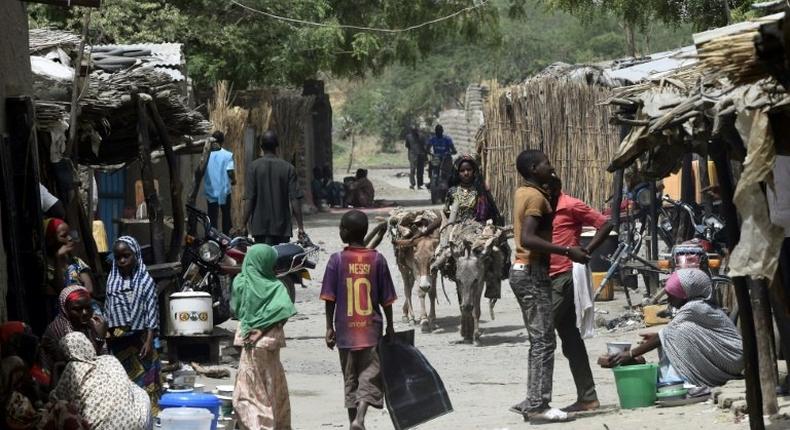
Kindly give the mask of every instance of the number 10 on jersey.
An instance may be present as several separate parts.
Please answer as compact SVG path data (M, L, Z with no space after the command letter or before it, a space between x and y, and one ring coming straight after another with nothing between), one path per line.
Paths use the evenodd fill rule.
M365 277L354 279L350 277L346 278L347 298L347 316L352 317L356 315L361 316L369 316L373 311L371 299L371 285L369 280ZM363 303L365 307L362 307Z

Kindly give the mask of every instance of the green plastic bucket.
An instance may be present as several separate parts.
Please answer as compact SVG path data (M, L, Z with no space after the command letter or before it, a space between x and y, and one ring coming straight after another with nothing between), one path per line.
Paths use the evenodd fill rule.
M620 366L613 368L617 390L621 408L626 409L632 409L642 407L652 406L656 400L656 390L658 371L658 366L654 364Z

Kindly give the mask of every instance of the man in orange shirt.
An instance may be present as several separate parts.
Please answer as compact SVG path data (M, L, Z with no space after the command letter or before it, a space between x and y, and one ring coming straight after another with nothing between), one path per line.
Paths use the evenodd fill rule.
M561 341L563 354L568 360L577 390L577 401L562 410L566 412L588 411L600 407L586 349L579 329L576 324L577 319L574 301L573 262L566 256L555 254L550 257L549 275L551 279L553 292L553 314L554 324ZM597 229L596 234L588 246L582 249L589 255L599 247L608 236L613 227L606 217L580 200L562 192L562 183L558 177L549 182L549 191L553 200L557 201L554 215L553 224L552 243L561 246L575 247L580 245L580 238L583 226L591 226Z
M517 157L516 168L527 184L516 189L514 200L514 234L516 245L516 259L510 271L510 285L521 307L530 342L529 353L527 398L510 409L523 415L532 423L568 421L567 413L550 407L555 349L556 344L552 314L552 287L549 272L550 254L559 254L568 257L573 261L584 263L590 260L588 254L580 247L559 246L552 243L552 231L553 211L547 191L542 187L555 177L554 170L545 154L538 150L525 150Z

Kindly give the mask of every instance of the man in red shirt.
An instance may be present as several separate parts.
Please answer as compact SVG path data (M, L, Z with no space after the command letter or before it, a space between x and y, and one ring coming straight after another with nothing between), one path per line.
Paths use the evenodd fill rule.
M550 260L549 274L552 281L553 316L554 324L562 343L562 353L568 360L577 390L577 401L562 410L566 412L590 411L600 407L586 349L580 332L576 325L577 321L574 300L574 287L572 274L573 262L566 256L559 254L552 254ZM557 177L548 185L553 202L556 206L553 222L552 243L564 247L574 247L579 246L583 226L590 226L597 229L597 233L584 251L589 255L606 239L613 227L606 217L580 200L563 193L561 181Z

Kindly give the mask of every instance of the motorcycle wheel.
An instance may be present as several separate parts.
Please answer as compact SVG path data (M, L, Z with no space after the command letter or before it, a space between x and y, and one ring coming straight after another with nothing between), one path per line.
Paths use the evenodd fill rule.
M211 288L210 292L215 301L218 305L212 307L213 311L213 323L215 326L221 324L230 319L232 315L230 303L231 290L230 279L223 275L221 278L216 277L212 277Z

